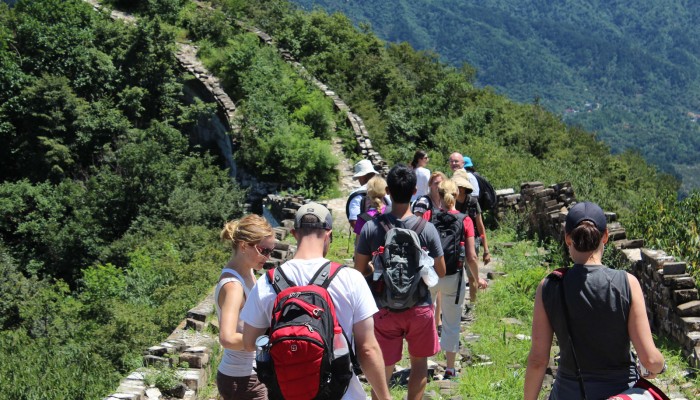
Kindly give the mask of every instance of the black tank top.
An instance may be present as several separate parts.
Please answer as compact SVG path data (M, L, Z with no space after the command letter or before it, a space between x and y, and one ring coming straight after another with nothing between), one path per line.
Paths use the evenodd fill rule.
M602 266L574 265L566 274L562 281L576 348L576 354L583 375L615 372L626 373L634 363L630 351L630 338L628 332L628 322L631 306L631 293L626 272ZM561 358L560 366L570 371L576 371L575 363L572 357L568 331L562 307L558 281L547 279L543 286L542 294L545 310L559 342Z

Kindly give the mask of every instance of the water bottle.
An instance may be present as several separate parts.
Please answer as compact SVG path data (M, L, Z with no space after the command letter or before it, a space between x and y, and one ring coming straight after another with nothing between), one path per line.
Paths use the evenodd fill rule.
M333 351L334 359L340 358L340 357L344 356L349 353L348 345L344 335L343 334L341 329L339 332L335 332L333 342Z
M380 246L377 251L373 253L374 259L374 269L373 276L372 280L375 282L379 281L383 273L383 264L381 261L381 255L384 251L384 247Z
M464 266L464 262L466 258L465 242L461 240L459 247L459 249L458 268L463 268Z
M269 337L266 335L262 335L257 338L255 342L256 346L256 361L262 363L270 361L269 344Z

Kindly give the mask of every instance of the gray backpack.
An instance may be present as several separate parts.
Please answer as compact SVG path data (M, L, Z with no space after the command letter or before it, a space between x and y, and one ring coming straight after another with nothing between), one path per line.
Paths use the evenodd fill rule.
M410 228L394 226L385 213L377 218L378 223L383 229L385 233L385 241L383 246L373 253L373 261L375 269L375 278L372 284L372 288L378 308L387 308L393 311L401 311L411 308L418 302L425 298L428 293L428 288L421 277L420 272L422 266L420 262L421 256L421 246L419 236L427 222L421 218Z

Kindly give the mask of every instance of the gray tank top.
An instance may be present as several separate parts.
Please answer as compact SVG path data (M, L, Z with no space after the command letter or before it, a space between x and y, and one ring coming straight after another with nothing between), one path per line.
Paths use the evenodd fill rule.
M601 386L625 387L636 379L633 360L630 350L630 339L627 326L631 307L631 293L626 272L601 266L577 265L568 270L562 282L576 347L576 354L588 392L589 384L605 383ZM546 278L542 292L543 302L547 315L559 342L561 357L557 380L573 381L578 389L578 382L576 378L576 365L573 359L565 317L562 307L558 281Z

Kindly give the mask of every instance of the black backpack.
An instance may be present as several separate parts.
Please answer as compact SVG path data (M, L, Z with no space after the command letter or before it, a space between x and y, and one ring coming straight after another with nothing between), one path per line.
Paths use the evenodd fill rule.
M462 250L460 244L465 242L464 231L464 219L468 217L461 213L453 214L446 212L437 212L432 215L431 221L435 226L439 234L441 243L444 253L446 268L446 275L452 275L458 272L462 269L464 260L460 259Z
M475 172L473 174L476 178L478 182L479 188L479 204L482 210L492 210L496 207L497 201L497 196L495 190L488 180L482 176Z
M261 382L265 384L268 390L268 398L274 400L303 400L307 399L324 400L333 400L340 399L346 391L353 375L353 369L357 363L351 346L338 322L333 302L327 290L331 281L344 266L337 263L326 262L315 274L308 285L296 286L278 267L267 271L268 282L273 286L277 295L272 312L272 319L269 332L269 343L265 349L270 357L265 361L257 360L256 371ZM333 354L338 350L335 346L338 339L347 345L347 350L342 356Z
M346 218L350 219L349 218L350 209L350 204L353 199L358 196L361 196L360 203L360 214L365 213L366 209L366 202L367 190L363 189L351 193L346 202L346 208L345 206L346 214Z

